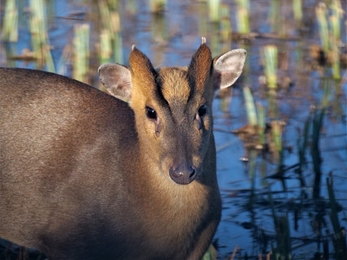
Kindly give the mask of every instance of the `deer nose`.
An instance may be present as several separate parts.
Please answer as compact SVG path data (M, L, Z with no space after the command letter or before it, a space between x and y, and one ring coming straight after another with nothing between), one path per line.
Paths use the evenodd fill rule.
M170 167L169 174L172 180L178 184L185 185L191 183L196 177L197 176L195 168L190 165L184 164L178 164L180 165Z

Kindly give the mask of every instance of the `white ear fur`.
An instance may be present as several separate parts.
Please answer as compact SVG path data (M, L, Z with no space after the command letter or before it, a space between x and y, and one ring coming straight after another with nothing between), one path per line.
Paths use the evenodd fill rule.
M238 79L242 72L244 65L247 53L244 49L235 49L224 54L214 59L214 70L213 74L214 80L214 89L223 89L228 87L234 83Z
M108 92L115 97L124 101L129 102L131 98L131 90L132 86L131 79L131 74L129 69L119 64L104 64L99 67L98 71L100 80L103 84Z

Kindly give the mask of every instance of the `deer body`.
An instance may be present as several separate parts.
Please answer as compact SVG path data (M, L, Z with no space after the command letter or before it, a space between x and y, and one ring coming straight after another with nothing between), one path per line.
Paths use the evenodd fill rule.
M241 72L246 52L234 53L234 68L228 70L236 74L224 84L223 76L215 74L221 58L212 60L207 46L203 43L193 58L188 69L176 68L165 68L155 71L147 57L135 48L130 55L130 68L108 64L99 69L100 78L111 94L129 102L129 104L77 81L59 75L33 70L0 68L0 168L0 237L24 246L39 249L51 259L200 259L208 248L220 220L221 202L216 177L216 157L212 126L211 106L215 85L233 84Z

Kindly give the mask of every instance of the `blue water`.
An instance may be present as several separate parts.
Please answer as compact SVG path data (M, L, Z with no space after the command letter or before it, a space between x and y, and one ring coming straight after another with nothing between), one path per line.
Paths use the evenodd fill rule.
M292 151L285 152L284 164L288 167L297 163L297 140L312 107L319 106L323 91L319 87L320 77L317 69L311 67L312 63L308 54L308 49L311 44L319 44L319 37L315 21L306 21L308 34L304 36L290 20L291 13L288 6L282 7L283 16L288 18L286 31L289 36L296 39L284 40L268 37L257 37L245 42L222 43L218 35L209 22L207 9L202 2L169 1L164 14L163 31L152 31L159 22L155 21L147 5L147 1L136 1L136 14L129 12L130 1L122 1L120 16L123 58L126 64L133 43L151 58L155 66L184 66L189 64L191 56L201 43L201 36L207 37L207 43L212 45L213 54L218 55L227 49L236 48L246 48L248 52L247 64L241 79L233 91L227 113L220 111L221 101L217 98L214 104L215 128L229 132L215 131L217 151L218 169L217 173L224 207L222 220L215 237L218 241L220 259L228 256L237 244L243 252L255 255L261 252L249 229L244 227L246 223L251 223L251 212L245 209L245 205L249 198L253 179L256 193L264 192L264 198L268 198L266 194L270 186L272 191L283 191L282 183L273 179L265 179L261 177L259 167L264 160L258 158L254 179L250 175L249 166L239 159L246 154L242 141L230 132L247 124L247 119L242 91L242 86L250 86L255 100L267 106L267 100L258 79L264 74L260 51L265 44L275 44L284 56L283 61L287 61L280 70L281 74L288 75L295 85L288 90L280 90L278 102L278 120L283 120L287 123L284 137L285 147L291 147ZM91 25L91 45L92 53L90 67L96 70L99 65L96 46L99 40L100 22L97 5L92 1L52 1L50 7L54 15L47 18L49 40L52 47L51 51L57 72L71 77L71 60L62 59L64 49L67 45L71 45L74 34L73 28L74 24L87 23ZM342 116L333 111L326 116L320 147L323 160L322 169L323 174L321 195L326 201L328 197L325 180L329 172L333 171L335 187L335 196L342 205L341 224L346 226L347 192L347 146L346 113L347 85L346 81L340 85L342 95L339 100L331 97L331 104L341 102ZM272 33L270 18L269 0L252 1L251 12L251 31L264 35ZM7 45L18 55L26 48L31 49L30 34L28 30L28 14L24 12L25 3L21 8L19 27L19 42ZM257 228L274 236L274 227L270 207L253 204ZM274 194L274 198L280 199L284 203L297 200L301 190L297 175L290 170L286 182L289 192ZM292 237L315 237L311 225L313 210L302 209L298 231L291 230ZM9 61L9 53L5 51L5 44L0 41L0 66L10 66L35 68L37 64L20 61ZM308 151L307 158L309 163L303 174L307 183L306 193L311 194L314 175ZM236 11L238 6L232 1L228 5L230 9L230 19L233 31L237 31ZM314 1L305 1L305 17L314 17ZM317 249L315 244L310 244L297 252L312 255ZM277 171L277 164L266 161L266 174L271 175ZM293 213L284 207L277 210L279 215L287 214L292 228ZM341 74L346 76L346 70L342 70ZM268 186L264 186L265 180Z

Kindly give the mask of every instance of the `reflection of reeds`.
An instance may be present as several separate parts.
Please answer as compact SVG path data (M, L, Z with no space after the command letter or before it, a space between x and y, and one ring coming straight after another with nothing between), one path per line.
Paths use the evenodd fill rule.
M301 188L302 188L306 187L306 183L302 173L303 173L303 169L306 164L306 151L308 146L309 140L309 132L311 124L310 123L311 121L310 116L305 122L303 132L303 136L298 138L297 144L298 148L298 162L299 160L297 172L299 176L300 184Z
M16 4L16 0L7 0L5 5L4 18L3 23L2 32L1 36L2 40L10 42L17 42L18 38L18 12Z
M81 81L87 82L88 81L86 77L89 67L89 28L90 30L89 24L76 24L74 28L75 34L74 41L73 39L74 53L74 64L73 77L78 80Z
M345 228L342 228L338 217L338 208L337 206L338 204L335 198L335 196L333 188L333 182L332 173L330 173L330 176L326 179L329 197L329 199L331 210L330 217L334 232L334 234L331 234L331 238L335 251L336 259L347 259L347 251L346 236L346 232Z
M311 137L311 154L313 166L315 174L313 188L313 197L314 199L318 199L320 195L321 181L322 172L321 171L321 163L322 161L320 152L319 145L321 130L323 125L323 121L325 110L326 109L320 109L322 110L317 110L315 111L311 122L312 122Z
M287 215L277 216L275 206L272 197L272 193L270 189L269 191L269 201L271 206L272 216L273 218L276 235L276 246L272 246L272 250L274 257L274 259L284 260L288 260L292 259L291 250L291 246L290 227Z

